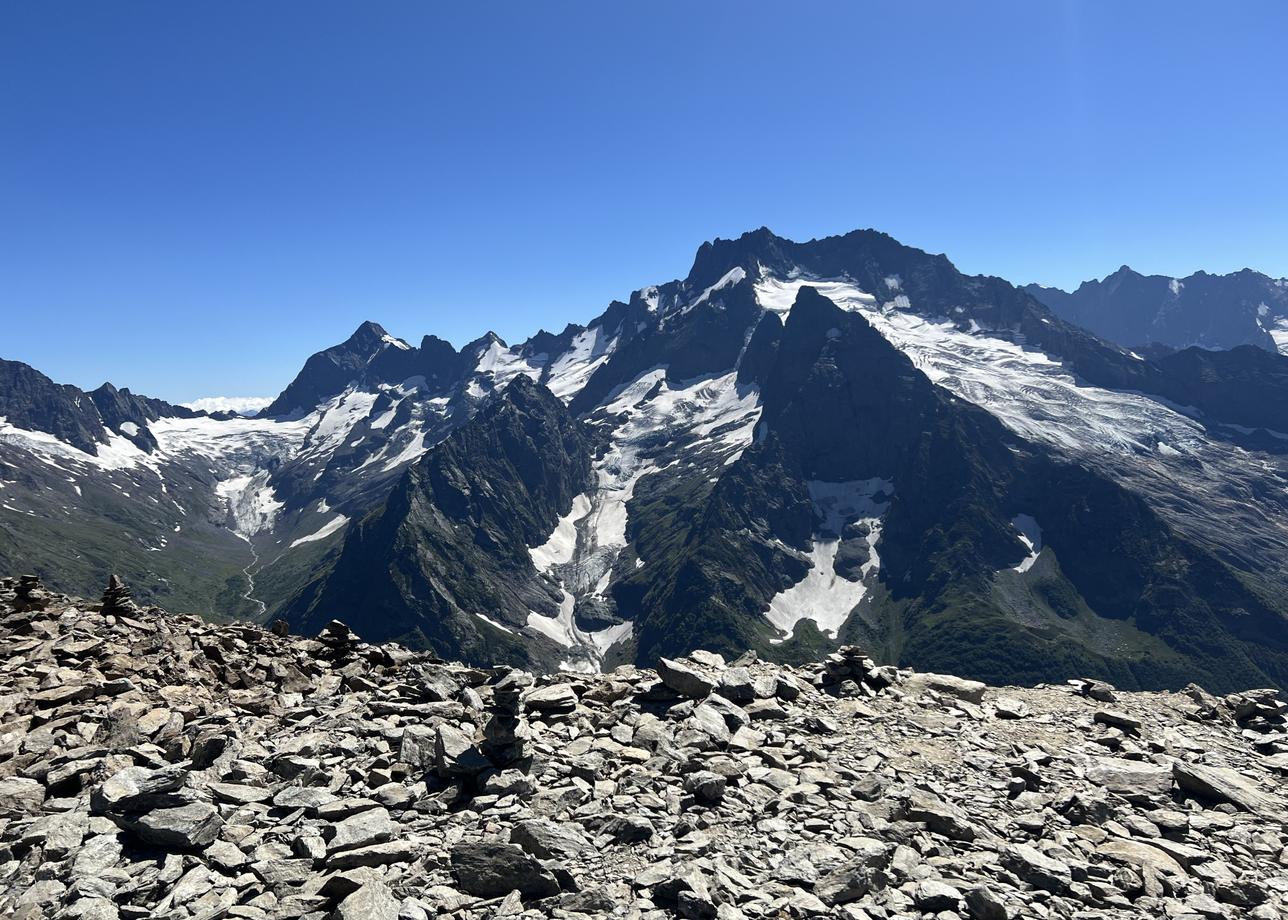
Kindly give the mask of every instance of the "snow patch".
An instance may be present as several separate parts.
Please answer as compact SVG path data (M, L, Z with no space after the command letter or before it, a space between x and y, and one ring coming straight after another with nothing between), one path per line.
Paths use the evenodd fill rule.
M755 286L756 298L763 309L776 313L786 322L801 287L808 286L814 287L824 296L836 300L829 292L843 288L847 295L845 303L837 302L842 309L855 310L865 307L875 308L878 304L875 297L861 291L850 283L822 282L801 278L783 279L764 273Z
M513 634L515 631L508 626L497 621L481 613L474 613L478 618L488 624L506 633Z
M595 326L576 335L567 350L550 365L548 377L545 384L555 396L566 402L570 401L584 386L596 369L609 359L618 344L616 339L608 339L601 326Z
M345 515L339 514L312 534L296 539L289 545L288 549L294 548L300 545L323 540L342 528L346 525L349 519Z
M808 486L819 522L809 556L811 567L802 580L773 597L765 616L784 636L777 643L791 636L801 619L813 619L820 631L833 638L869 589L871 575L879 570L880 560L876 547L880 539L882 518L889 506L888 498L894 488L888 480L874 479L840 482L811 481ZM869 529L866 535L869 556L860 569L861 581L849 581L835 571L834 564L841 545L841 531L849 523L865 523Z
M568 514L560 518L548 540L540 546L530 548L530 554L535 568L541 572L548 572L553 566L565 564L571 561L577 544L577 523L586 517L591 511L590 497L584 493L574 497L571 509Z
M735 267L728 272L712 285L708 287L693 301L682 310L681 314L687 313L706 302L712 294L725 288L730 287L742 282L747 277L744 269L740 267Z
M1043 547L1041 527L1033 516L1026 514L1018 514L1011 522L1017 533L1019 539L1028 548L1028 554L1011 570L1022 573L1028 571L1036 561Z
M1272 327L1268 330L1274 341L1277 349L1280 354L1288 355L1288 317L1283 317L1274 321Z

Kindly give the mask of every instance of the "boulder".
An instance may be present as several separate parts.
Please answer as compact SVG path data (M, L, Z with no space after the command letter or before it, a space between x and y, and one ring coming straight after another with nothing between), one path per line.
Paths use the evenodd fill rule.
M664 685L679 695L694 699L704 699L715 689L716 683L697 669L681 662L661 657L656 664L657 675Z
M560 887L552 872L531 855L515 844L494 840L459 843L452 848L450 856L451 868L459 889L469 894L486 898L501 897L517 890L525 899L549 897L559 892Z

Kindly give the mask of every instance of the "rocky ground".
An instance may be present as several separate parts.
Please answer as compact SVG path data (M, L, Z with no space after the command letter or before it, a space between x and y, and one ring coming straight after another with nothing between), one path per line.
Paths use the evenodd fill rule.
M1283 704L1272 690L1215 699L1194 686L1181 693L1119 693L1099 682L998 689L949 677L878 667L853 648L816 666L796 669L706 655L592 676L465 668L396 647L363 645L335 622L315 640L136 609L121 585L96 604L49 594L33 580L0 580L0 916L19 918L481 918L502 917L867 918L1280 917L1288 915L1288 747Z

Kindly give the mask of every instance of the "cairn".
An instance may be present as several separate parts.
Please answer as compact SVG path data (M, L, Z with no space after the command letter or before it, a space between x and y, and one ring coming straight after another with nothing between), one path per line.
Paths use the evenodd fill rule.
M493 686L492 716L484 728L483 752L495 765L503 767L522 761L526 756L528 743L531 737L530 729L521 714L521 696L533 683L533 676L521 670L510 670Z
M896 669L886 666L878 666L860 646L843 646L824 660L824 684L835 688L840 696L875 696L877 692L895 682L897 675Z
M345 664L354 658L355 643L353 633L347 625L338 620L332 620L319 632L317 639L328 650L327 658L336 664Z
M130 591L116 574L112 574L109 579L109 584L102 597L101 604L103 613L110 615L127 615L136 614L139 609L133 600Z
M44 610L51 600L50 594L43 586L38 575L32 574L19 575L15 596L15 607L20 611Z

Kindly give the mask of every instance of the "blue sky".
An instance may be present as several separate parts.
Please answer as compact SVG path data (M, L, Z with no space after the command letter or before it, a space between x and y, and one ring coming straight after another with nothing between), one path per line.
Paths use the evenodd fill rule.
M509 341L596 315L611 298L685 273L700 241L765 225L797 240L871 226L953 259L963 270L1067 286L1125 264L1165 275L1250 268L1288 276L1288 66L1288 3L1067 2L540 3L443 5L418 2L40 2L0 6L0 356L30 362L58 380L94 387L104 379L167 399L276 393L311 352L338 341L368 317L409 340L431 331L460 344L492 328Z

